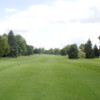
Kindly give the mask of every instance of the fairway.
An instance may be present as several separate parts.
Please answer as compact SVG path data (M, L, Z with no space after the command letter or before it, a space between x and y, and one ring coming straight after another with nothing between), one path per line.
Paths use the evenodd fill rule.
M31 56L22 57L14 58L0 58L0 100L100 100L100 59L81 59L71 60L64 56L44 55L35 55Z

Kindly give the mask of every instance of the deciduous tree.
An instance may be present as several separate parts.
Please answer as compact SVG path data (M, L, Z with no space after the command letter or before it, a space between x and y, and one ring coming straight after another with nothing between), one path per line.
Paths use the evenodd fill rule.
M5 35L1 36L0 37L0 54L1 58L3 55L5 57L10 51L10 47L8 43L8 37Z
M26 51L26 42L24 38L20 35L16 35L15 37L18 47L18 55L25 55Z

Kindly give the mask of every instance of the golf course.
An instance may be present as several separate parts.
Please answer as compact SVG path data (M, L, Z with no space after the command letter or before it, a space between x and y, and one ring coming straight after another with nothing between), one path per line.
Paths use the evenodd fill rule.
M15 58L0 58L0 100L100 100L100 58L90 59L68 59L68 57L66 56L44 55L40 54L42 55L22 56Z

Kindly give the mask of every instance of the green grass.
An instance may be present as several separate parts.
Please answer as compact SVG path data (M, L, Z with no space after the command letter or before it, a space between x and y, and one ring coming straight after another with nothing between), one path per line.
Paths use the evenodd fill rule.
M0 58L0 100L100 100L100 59L84 59L70 60L66 58L68 57L49 55L36 55L27 57L9 58Z

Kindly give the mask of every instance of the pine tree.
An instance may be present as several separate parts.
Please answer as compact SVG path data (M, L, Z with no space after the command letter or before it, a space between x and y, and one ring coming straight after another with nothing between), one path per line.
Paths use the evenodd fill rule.
M99 51L97 47L97 45L95 45L93 50L94 52L94 57L97 58L99 57Z
M85 45L85 48L86 58L93 58L94 57L94 53L93 52L91 40L89 39Z
M18 55L18 47L17 43L15 39L15 37L13 33L13 31L10 31L8 34L8 42L10 46L10 54L9 52L8 56L13 57L17 57Z

